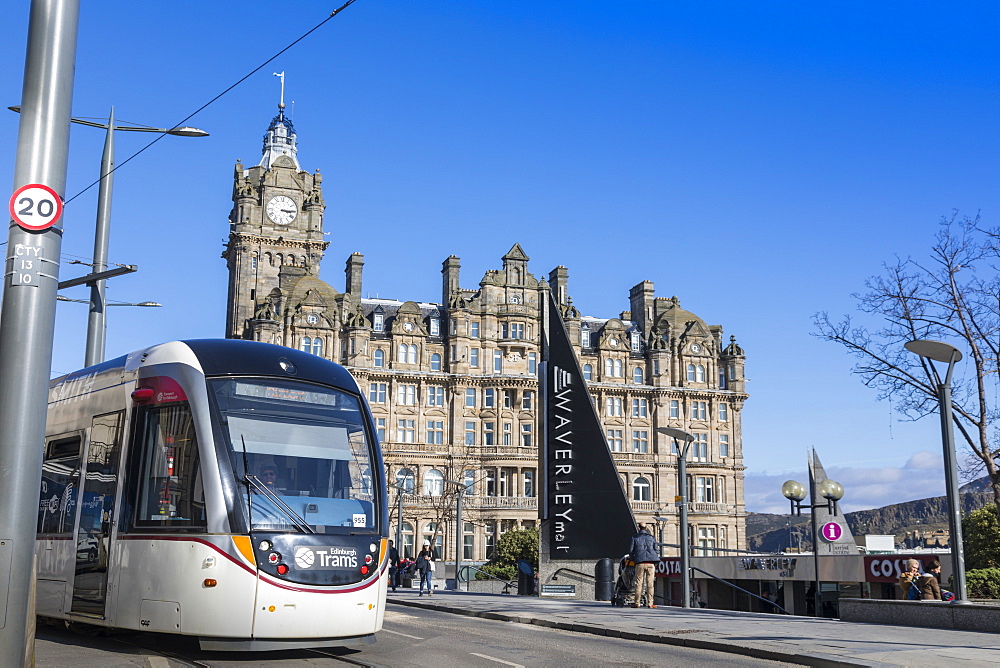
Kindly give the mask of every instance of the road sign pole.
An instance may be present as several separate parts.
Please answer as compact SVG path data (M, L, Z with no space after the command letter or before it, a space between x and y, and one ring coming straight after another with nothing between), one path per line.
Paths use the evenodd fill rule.
M51 364L62 228L53 218L44 229L34 230L11 223L8 235L0 329L0 573L6 587L0 585L0 666L23 666L33 637L28 625L33 560L49 374ZM71 105L79 15L79 0L31 0L13 191L32 183L64 195L66 179ZM30 210L26 202L21 208L24 216L38 215L33 201Z

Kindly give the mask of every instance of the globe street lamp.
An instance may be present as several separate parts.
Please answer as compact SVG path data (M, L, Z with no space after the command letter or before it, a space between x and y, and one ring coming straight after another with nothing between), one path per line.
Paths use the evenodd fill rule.
M149 132L189 137L206 137L209 133L193 127L157 128L134 124L116 125L112 106L107 124L86 119L70 118L72 123L106 129L106 134L101 165L92 272L87 283L91 288L90 309L86 342L85 367L104 361L106 338L105 298L106 276L101 275L107 268L114 165L114 131L126 131ZM20 112L20 106L11 106L11 111Z
M962 359L962 352L950 344L932 340L914 340L903 344L906 349L926 359L949 364L943 382L934 364L927 362L937 386L945 471L946 495L948 503L951 551L953 568L955 604L968 604L961 517L961 510L953 430L951 387L951 382L955 364Z
M689 608L691 586L689 560L689 546L687 504L687 484L686 463L689 447L694 438L692 434L680 429L668 427L658 427L657 431L671 437L678 452L678 480L680 511L680 539L682 582L682 608ZM678 446L678 442L683 444Z
M825 508L833 515L837 515L837 502L844 496L844 488L838 483L829 479L816 483L812 475L812 467L810 467L810 489L807 491L804 485L794 480L788 480L782 486L781 490L783 495L790 500L792 514L800 516L803 508L810 510L814 561L814 616L822 617L822 596L820 584L819 559L819 535L815 509L820 508ZM825 503L816 503L817 494L826 499ZM811 503L807 505L802 503L809 495Z

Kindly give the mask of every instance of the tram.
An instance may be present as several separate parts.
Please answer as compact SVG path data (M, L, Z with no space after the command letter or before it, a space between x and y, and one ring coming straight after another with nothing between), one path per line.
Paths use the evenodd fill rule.
M38 516L36 604L40 616L107 627L197 636L203 650L262 651L294 648L361 645L372 641L383 622L388 572L386 490L383 463L370 412L354 378L341 366L307 353L275 345L242 340L192 340L160 344L57 378L51 382Z

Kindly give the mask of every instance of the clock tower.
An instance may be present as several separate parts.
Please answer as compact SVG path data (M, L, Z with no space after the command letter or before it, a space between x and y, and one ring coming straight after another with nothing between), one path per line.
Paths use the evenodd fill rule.
M318 170L311 174L301 169L297 157L297 138L293 124L285 115L282 86L282 101L264 136L262 157L258 165L247 168L238 160L235 167L229 240L222 255L229 269L228 306L226 329L226 338L247 338L282 344L281 302L281 285L283 281L308 275L318 277L321 260L329 242L324 241L322 178Z

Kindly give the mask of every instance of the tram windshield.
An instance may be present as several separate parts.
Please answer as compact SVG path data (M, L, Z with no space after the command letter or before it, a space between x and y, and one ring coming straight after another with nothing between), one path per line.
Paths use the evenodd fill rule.
M222 431L228 439L234 471L247 481L244 493L252 529L256 530L327 533L375 528L376 512L372 475L372 451L359 398L334 389L300 382L271 379L229 378L209 381L218 407Z

